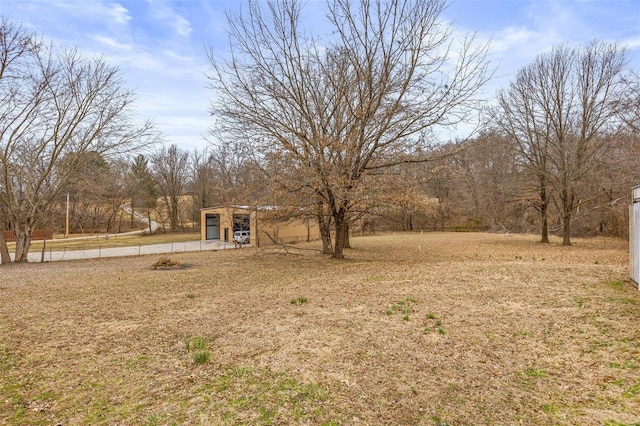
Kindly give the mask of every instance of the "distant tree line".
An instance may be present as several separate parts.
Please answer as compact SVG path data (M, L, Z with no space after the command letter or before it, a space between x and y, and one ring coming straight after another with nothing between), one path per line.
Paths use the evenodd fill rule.
M49 227L61 233L69 216L71 232L121 232L138 226L134 213L156 219L165 231L200 226L200 209L218 205L278 205L290 215L315 216L320 226L324 253L342 259L351 234L379 230L479 230L540 233L542 243L555 233L569 246L572 236L603 235L627 237L630 188L640 183L640 77L629 65L628 52L614 44L596 41L584 46L558 46L534 59L488 102L479 92L492 77L488 46L471 35L458 39L440 16L447 3L440 0L327 0L327 19L333 30L325 36L311 35L302 24L304 7L296 0L250 2L247 10L228 17L229 53L209 48L212 125L208 147L190 152L175 145L163 145L152 124L134 125L130 108L134 94L125 88L118 69L99 58L83 58L77 51L57 48L19 26L2 19L0 26L0 228L16 233L16 261L26 261L32 229ZM469 129L470 137L442 143L441 135L463 126ZM3 263L10 262L6 241L0 232L0 253Z
M264 4L252 1L248 9L227 19L231 54L209 50L211 88L216 92L211 109L219 142L233 140L231 147L261 170L272 186L274 200L316 211L326 253L341 259L352 229L390 222L402 229L473 228L540 232L542 242L549 242L549 231L562 235L564 245L571 245L571 235L625 235L629 188L637 183L638 77L628 66L628 53L616 44L594 41L586 46L556 46L519 71L514 80L491 101L480 99L480 90L492 76L487 46L470 36L458 40L440 16L447 3L440 0L328 0L328 15L332 30L324 37L310 34L302 24L303 9L300 2L292 0ZM442 145L438 135L462 125L473 127L469 138Z

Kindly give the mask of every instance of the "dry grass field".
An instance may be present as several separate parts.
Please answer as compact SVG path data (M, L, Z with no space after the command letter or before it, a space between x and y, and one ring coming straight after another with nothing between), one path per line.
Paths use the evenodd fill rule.
M331 261L313 251L267 252L250 249L171 255L180 267L153 269L157 256L8 266L0 269L0 424L19 425L81 424L128 425L596 425L640 425L640 294L628 279L627 242L608 239L576 239L572 247L562 247L557 240L542 247L535 236L450 233L424 233L354 238L346 261Z

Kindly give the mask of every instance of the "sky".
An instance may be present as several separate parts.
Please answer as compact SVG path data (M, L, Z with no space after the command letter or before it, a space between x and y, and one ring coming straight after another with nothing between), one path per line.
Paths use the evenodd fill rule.
M208 111L213 92L207 88L206 75L210 68L205 51L208 46L221 55L227 53L226 12L236 13L246 4L246 0L0 0L0 15L37 33L61 47L77 47L85 56L101 55L111 64L119 67L128 87L137 93L136 109L138 121L152 120L163 135L165 145L175 144L184 150L204 149L209 143L206 138L212 120ZM495 70L495 77L485 90L485 96L491 98L497 89L507 86L519 69L526 66L538 55L560 44L585 44L595 39L617 43L628 49L631 67L640 70L640 0L452 0L442 16L460 34L476 33L479 40L490 41L490 61ZM306 19L322 21L325 0L308 0L304 10Z

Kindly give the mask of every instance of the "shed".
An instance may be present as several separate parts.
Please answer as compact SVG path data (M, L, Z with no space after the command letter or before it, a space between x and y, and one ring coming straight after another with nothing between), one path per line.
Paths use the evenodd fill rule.
M286 213L292 211L283 208L270 206L249 206L232 205L205 208L200 210L201 222L201 240L218 240L224 242L232 242L234 231L248 231L250 236L249 243L258 246L273 244L277 242L290 243L311 241L319 239L319 229L317 221L312 215L303 215L298 211L294 214Z
M629 260L630 270L630 276L638 286L640 291L640 186L637 186L632 189L632 193L629 218L629 252L630 256Z

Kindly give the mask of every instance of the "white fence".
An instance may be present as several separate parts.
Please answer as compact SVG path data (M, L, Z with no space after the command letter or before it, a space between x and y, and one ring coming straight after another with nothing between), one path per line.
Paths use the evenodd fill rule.
M237 247L232 243L228 243L217 241L189 241L187 242L178 242L147 245L141 245L125 247L102 247L80 250L57 250L54 248L45 250L43 259L42 252L32 252L28 254L28 261L36 263L42 261L46 262L72 260L133 256L155 254L166 254L184 252L207 251L222 250Z
M640 291L640 185L632 189L632 202L630 206L629 223L629 238L630 246L629 250L630 256L629 262L630 268L630 277L636 282Z

